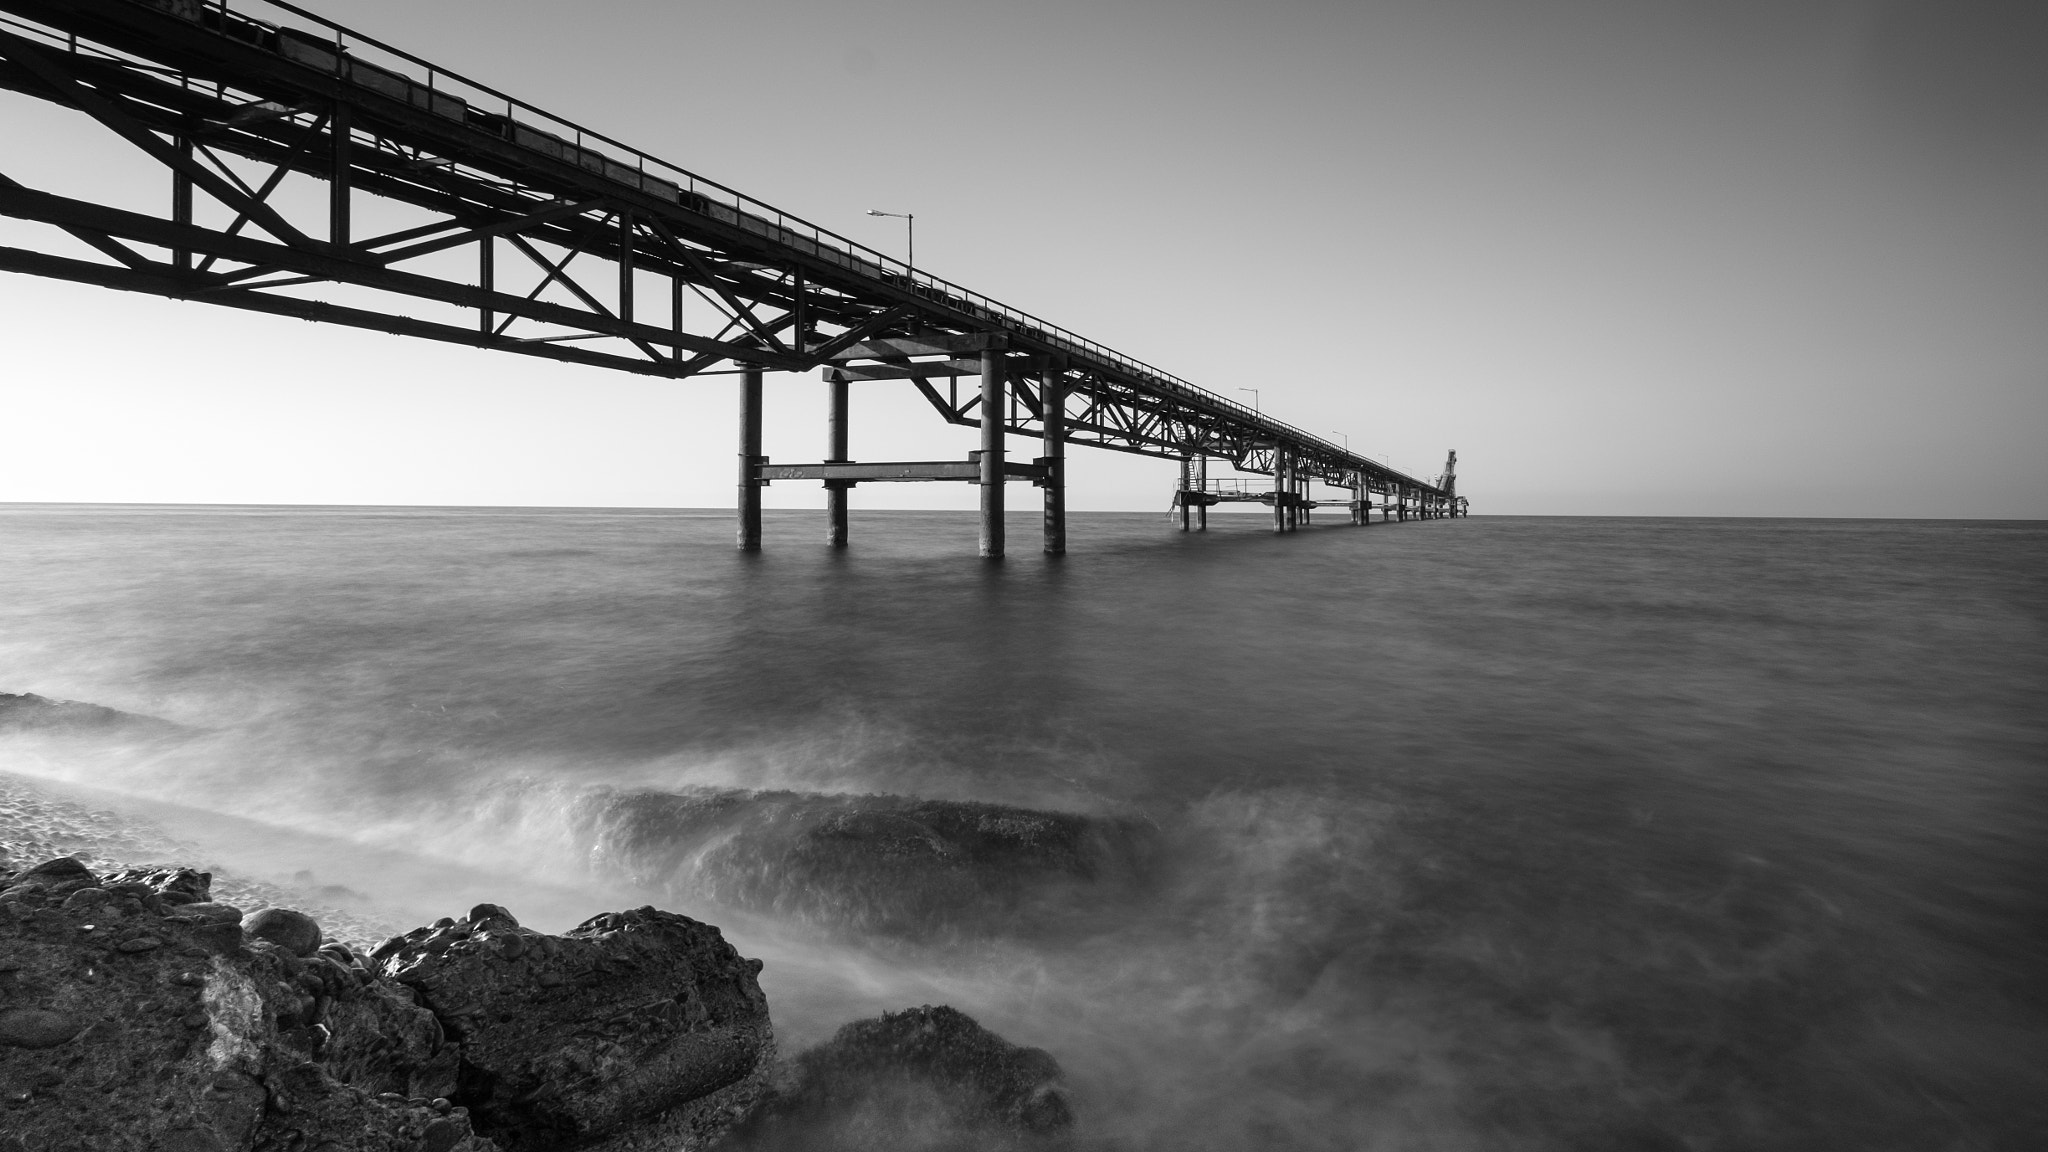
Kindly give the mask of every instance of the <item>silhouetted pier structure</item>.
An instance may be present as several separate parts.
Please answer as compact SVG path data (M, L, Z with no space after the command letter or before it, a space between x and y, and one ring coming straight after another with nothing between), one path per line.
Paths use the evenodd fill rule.
M875 482L956 481L980 485L982 555L1002 556L1006 482L1024 480L1044 490L1044 551L1065 551L1065 457L1070 444L1183 461L1182 513L1243 497L1222 481L1193 483L1212 458L1267 477L1276 532L1307 522L1311 481L1350 489L1353 521L1463 515L1451 476L1424 482L1148 365L288 3L259 0L0 0L0 87L73 108L154 164L169 196L160 215L28 188L0 172L0 214L54 226L91 253L0 247L0 269L667 378L739 376L738 546L761 545L761 486L777 480L822 481L828 493L827 542L845 545L850 489ZM979 427L982 447L963 461L866 462L849 459L850 384L907 380L947 423ZM762 378L768 372L822 372L830 403L824 460L774 463L761 451ZM1036 455L1011 459L1010 437L1036 440ZM377 230L358 220L363 197L377 198Z

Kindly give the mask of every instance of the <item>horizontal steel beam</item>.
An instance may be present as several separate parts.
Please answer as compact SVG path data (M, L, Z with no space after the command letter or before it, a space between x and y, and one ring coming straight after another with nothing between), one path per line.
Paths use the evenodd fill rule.
M757 466L757 477L762 480L818 480L848 482L930 481L962 481L979 483L981 466L977 454L965 461L889 462L839 462L796 464L764 464ZM1046 465L1007 461L1003 464L1005 478L1041 482L1050 475Z
M834 361L862 359L890 359L926 355L945 355L1005 349L1009 346L1006 334L997 332L977 332L959 335L927 334L911 337L893 337L866 340L833 355Z
M981 373L981 362L976 359L872 365L834 365L823 370L825 380L879 380L942 377L977 376Z

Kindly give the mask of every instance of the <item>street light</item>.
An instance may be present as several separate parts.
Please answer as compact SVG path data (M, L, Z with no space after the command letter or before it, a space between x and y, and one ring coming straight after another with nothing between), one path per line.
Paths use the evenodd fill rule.
M914 269L914 214L908 213L897 213L871 209L866 213L871 216L901 218L906 220L907 228L907 242L908 252L906 260L906 269Z
M1345 451L1349 455L1348 440L1348 434L1338 431L1333 434L1337 434L1343 438Z
M1254 397L1254 404L1255 414L1259 414L1259 389L1240 387L1238 390L1252 393Z

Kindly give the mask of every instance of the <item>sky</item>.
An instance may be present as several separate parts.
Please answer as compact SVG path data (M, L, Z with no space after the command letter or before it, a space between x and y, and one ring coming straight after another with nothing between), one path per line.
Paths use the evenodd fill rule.
M1456 448L1460 488L1477 514L2048 517L2048 5L2017 0L1433 0L1389 3L772 0L716 5L624 0L313 0L314 10L869 244L900 251L902 224L866 209L916 212L918 265L1189 379L1327 437L1427 476ZM0 501L732 506L736 414L732 377L671 382L2 274ZM35 187L162 209L164 176L76 115L0 92L0 171ZM871 383L854 391L853 456L870 460L960 457L976 433L942 424L904 383ZM1069 500L1074 509L1164 510L1176 470L1171 462L1076 449ZM823 456L824 387L815 376L769 376L767 453L780 461ZM971 486L898 484L858 488L855 507L971 508ZM816 485L777 484L770 507L820 507ZM35 228L0 220L0 243L35 247Z

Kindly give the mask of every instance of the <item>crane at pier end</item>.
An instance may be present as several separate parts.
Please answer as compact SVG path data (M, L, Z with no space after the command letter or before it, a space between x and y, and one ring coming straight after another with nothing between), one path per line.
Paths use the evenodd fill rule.
M49 226L41 248L0 247L0 269L676 380L737 375L741 410L736 475L739 548L761 547L761 487L774 481L820 481L827 491L826 542L845 546L851 489L875 482L959 481L980 487L980 554L1002 557L1007 482L1027 481L1044 492L1043 550L1066 551L1066 450L1074 444L1182 462L1182 513L1234 497L1206 479L1210 459L1272 481L1256 499L1272 505L1275 532L1308 522L1312 481L1350 489L1353 521L1464 515L1466 503L1445 484L1418 479L1124 354L282 0L0 0L0 90L70 108L138 165L119 197L33 189L0 171L0 215ZM982 446L963 460L856 462L849 451L850 386L874 381L912 386L945 422L979 428ZM766 372L821 373L829 405L823 460L774 463L762 451L762 382ZM129 192L161 181L168 194L159 212L135 211ZM1035 440L1037 454L1013 460L1011 438Z

